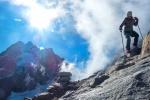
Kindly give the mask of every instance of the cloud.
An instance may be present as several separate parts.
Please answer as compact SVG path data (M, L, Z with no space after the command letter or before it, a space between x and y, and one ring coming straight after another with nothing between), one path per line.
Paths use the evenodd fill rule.
M26 20L29 23L30 27L34 28L40 31L46 30L46 29L50 28L50 27L56 19L57 19L65 15L65 10L64 12L63 5L61 4L59 4L54 7L52 5L54 4L51 2L47 2L50 0L45 0L45 2L39 2L39 0L10 0L11 4L16 5L20 7L22 7L22 12L21 12L23 16Z
M73 75L72 80L79 80L85 78L86 76L84 71L86 70L82 69L81 69L77 67L76 63L69 63L66 61L64 61L62 65L61 64L61 68L60 71L65 72L71 72Z
M22 22L22 19L18 18L15 18L14 21L18 22Z
M85 75L88 76L101 69L103 69L110 60L111 58L108 56L107 55L110 51L113 48L117 50L120 48L120 34L118 30L118 27L120 22L118 16L116 16L115 11L114 11L109 3L103 0L99 1L99 0L92 1L90 0L86 0L82 1L78 0L75 2L73 2L73 8L74 12L73 14L74 18L76 21L76 28L81 36L87 40L89 44L89 48L90 56L88 61L87 62L85 70ZM119 47L116 47L115 43L119 43L118 46ZM78 9L76 11L76 8L80 8ZM112 52L112 56L114 55ZM107 9L107 13L106 11ZM118 19L118 23L117 21Z

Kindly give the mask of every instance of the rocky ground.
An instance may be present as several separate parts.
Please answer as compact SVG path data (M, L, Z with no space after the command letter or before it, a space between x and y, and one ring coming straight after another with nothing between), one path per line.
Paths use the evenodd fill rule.
M139 58L139 56L133 56L135 57L128 58L126 63L123 63L122 65L121 61L118 61L116 64L109 68L104 72L103 73L99 72L98 71L99 76L93 76L78 83L81 86L75 91L69 91L63 96L59 99L66 100L149 100L150 96L150 76L149 78L150 72L150 56L143 58ZM103 81L96 84L96 86L91 88L91 84L93 85L94 80L95 82L95 77L100 77L104 75L109 77L104 77Z
M133 54L132 57L131 57L124 59L124 57L120 57L117 61L105 70L104 71L100 71L94 75L86 79L82 80L78 83L80 87L75 91L70 91L66 92L66 94L61 97L60 100L150 100L150 54L150 34L148 34L145 38L143 42L142 48L142 52L140 54L136 53L135 52L136 55Z
M119 59L113 66L109 67L105 70L104 71L100 71L86 79L82 80L78 82L77 81L75 86L78 86L78 88L74 90L68 90L64 92L64 89L59 89L62 94L61 93L62 96L59 95L59 98L54 98L48 97L48 99L38 99L40 98L32 99L30 100L149 100L150 96L150 55L143 58L140 58L140 55L136 55L138 56L131 57L126 59L126 62L122 62L122 59ZM44 92L48 94L39 94L40 97L47 97L45 96L50 93L46 92Z

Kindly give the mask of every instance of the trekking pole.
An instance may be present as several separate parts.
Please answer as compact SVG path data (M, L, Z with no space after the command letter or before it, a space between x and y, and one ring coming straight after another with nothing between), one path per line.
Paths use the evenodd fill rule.
M123 38L122 31L121 32L122 43L124 55L125 58L125 51L124 42Z
M138 27L140 34L142 38L143 41L143 36L140 28L138 24Z

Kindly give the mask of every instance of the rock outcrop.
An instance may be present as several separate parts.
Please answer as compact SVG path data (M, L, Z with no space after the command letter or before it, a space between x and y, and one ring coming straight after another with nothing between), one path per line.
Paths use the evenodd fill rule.
M70 94L69 97L63 97L60 99L65 100L106 100L149 100L150 96L150 77L149 79L150 71L150 56L143 59L139 59L141 58L139 56L135 56L132 58L128 58L128 63L131 62L132 64L128 66L124 67L124 63L123 65L114 65L106 70L105 73L105 74L109 76L109 78L107 78L102 82L101 82L94 87L96 88L93 88L89 87L89 84L93 83L93 82L96 77L91 77L85 80L81 81L81 87L77 90ZM133 63L134 62L136 63Z
M150 54L150 32L149 32L146 37L145 37L143 41L143 46L142 44L143 48L142 46L142 52L141 57L142 57L146 56Z
M43 93L37 95L32 98L25 97L24 100L59 100L57 99L64 95L67 91L73 91L77 89L78 87L76 84L76 82L71 82L71 75L73 75L69 72L60 72L57 77L55 82L47 88L47 91Z
M15 92L22 92L27 90L31 90L35 88L37 84L44 84L51 79L52 81L59 71L61 63L63 62L63 59L61 58L53 52L53 50L48 48L41 50L31 42L29 42L25 44L22 42L17 42L9 47L8 49L0 54L0 100L5 100L12 91Z

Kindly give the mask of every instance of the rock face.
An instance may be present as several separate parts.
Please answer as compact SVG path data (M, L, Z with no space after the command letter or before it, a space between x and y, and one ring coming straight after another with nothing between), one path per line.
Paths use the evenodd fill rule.
M62 64L63 59L61 58L52 51L53 50L48 48L41 50L33 44L30 42L29 42L25 44L22 42L17 42L11 46L5 51L0 54L0 100L5 100L7 97L11 92L12 91L17 92L21 92L27 90L31 90L35 88L38 82L40 84L44 84L49 80L55 79L54 78L58 72L60 67L61 62Z
M70 82L72 74L69 72L61 72L58 74L57 81L57 82L63 85L64 86L68 84Z
M77 87L75 82L71 82L71 75L73 75L69 72L62 72L58 73L58 75L56 81L51 85L47 88L47 92L42 93L37 95L32 98L25 97L25 99L23 100L59 100L57 99L64 95L67 91L72 91L77 89L79 87Z
M125 61L124 62L122 57L121 57L112 65L106 69L104 70L99 71L98 73L92 76L77 83L80 87L75 91L71 92L68 94L66 94L62 97L61 96L60 100L149 100L150 98L150 76L149 78L150 72L150 54L149 50L150 46L149 42L150 40L150 34L148 34L146 38L145 36L144 42L142 48L142 53L138 55L133 56L128 58L127 57ZM69 95L67 96L65 96L65 95Z
M143 43L142 47L143 45L142 50L142 55L141 56L143 57L149 54L150 54L150 31L144 39Z
M103 78L103 82L101 82L94 87L96 88L90 88L89 86L94 80L96 76L95 77L91 77L85 80L83 80L80 82L81 86L78 90L73 92L69 97L65 98L61 98L64 100L105 100L149 100L150 96L150 77L149 79L150 71L150 56L146 58L142 59L139 59L138 56L134 56L133 58L129 58L126 60L129 60L125 63L121 65L114 65L106 70L105 73L105 74L109 76L109 78L105 78L105 81ZM129 63L131 64L126 64Z

